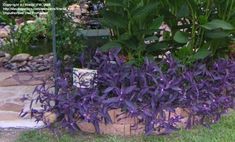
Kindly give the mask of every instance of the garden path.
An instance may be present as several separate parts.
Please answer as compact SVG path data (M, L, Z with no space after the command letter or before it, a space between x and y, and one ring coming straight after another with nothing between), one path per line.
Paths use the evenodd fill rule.
M10 71L6 71L0 70L0 128L34 128L41 127L44 125L41 123L37 123L33 120L28 117L23 118L19 117L19 114L22 109L28 109L29 107L30 101L24 101L24 102L20 99L25 95L29 94L33 94L32 93L36 86L42 83L42 79L50 76L51 74L50 72L30 73L17 73Z

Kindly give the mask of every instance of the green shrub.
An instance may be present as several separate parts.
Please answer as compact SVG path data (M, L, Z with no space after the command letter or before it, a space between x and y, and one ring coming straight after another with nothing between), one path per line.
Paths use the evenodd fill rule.
M41 54L52 51L52 35L51 30L52 32L51 19L51 12L49 12L47 18L43 20L37 18L35 23L26 24L17 30L18 31L13 32L15 25L15 17L8 16L6 15L0 14L0 20L1 20L8 25L11 25L12 30L11 35L8 39L8 41L4 49L14 54L22 53L23 52L33 54ZM65 54L72 55L76 55L86 47L82 44L82 39L77 36L77 34L80 28L80 25L74 24L70 18L65 16L65 11L56 11L56 34L57 40L56 44L59 57L63 58ZM66 7L73 2L75 2L74 0L70 0L66 1L58 0L60 1L56 1L56 7ZM21 15L20 17L26 18L35 19L35 15ZM39 50L43 50L36 53L31 47L43 46ZM19 1L22 2L37 2L35 1Z
M106 0L106 9L102 13L103 19L102 17L101 21L104 25L112 30L114 34L113 41L108 43L102 47L103 51L113 47L121 46L123 54L127 55L130 60L134 58L139 60L143 60L143 55L149 55L158 51L162 48L168 47L165 44L156 42L151 44L145 44L145 40L158 41L158 37L152 34L158 30L161 25L163 18L160 14L159 3L155 0L142 1L138 0Z
M234 15L235 7L235 0L212 0L208 1L202 0L162 0L158 1L154 0L106 0L106 7L102 13L103 18L101 20L104 25L112 30L114 34L112 41L102 47L103 50L119 46L121 46L124 54L130 58L139 59L146 55L149 56L155 56L160 55L168 51L173 52L177 58L183 61L187 64L190 64L197 60L205 58L208 56L212 56L216 57L221 56L226 57L228 50L228 46L234 38L235 14ZM155 36L154 32L159 32L159 26L163 23L169 27L171 32L163 32L163 41ZM143 43L147 40L153 41L152 43L148 44ZM185 54L188 56L185 59Z
M80 24L76 23L74 23L72 18L68 16L64 16L67 14L65 11L55 11L56 31L56 43L57 51L59 58L64 59L62 58L66 55L69 55L73 57L78 55L79 53L85 49L84 41L83 38L78 36L78 34L81 29L82 28ZM55 7L68 7L70 4L75 3L78 1L76 0L67 0L65 1L63 0L59 0L55 2ZM51 37L52 37L52 35L48 36Z
M48 38L47 36L50 31L48 30L48 26L49 26L46 20L44 20L36 18L35 22L31 23L26 23L21 27L17 28L16 31L11 31L11 35L7 38L7 42L5 46L2 48L7 51L14 55L20 53L31 53L33 52L31 48L30 50L31 47L36 46L38 46L34 44L40 42L38 41L45 40ZM15 27L13 24L11 27ZM50 51L50 49L46 49L49 51Z

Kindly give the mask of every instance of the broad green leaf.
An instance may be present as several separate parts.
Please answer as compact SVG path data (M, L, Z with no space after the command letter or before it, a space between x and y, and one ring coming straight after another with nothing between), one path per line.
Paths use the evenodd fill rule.
M183 46L182 48L178 49L179 50L175 52L177 53L175 53L177 57L182 58L186 57L187 56L191 56L193 53L193 51L191 47Z
M151 35L155 32L161 31L158 29L136 29L134 30L133 31L133 35L142 35L140 36L145 35Z
M128 32L124 33L121 35L120 34L119 40L128 40L132 37L127 33Z
M186 17L187 17L191 14L190 13L188 6L185 4L183 4L178 12L176 16L179 18Z
M159 29L159 28L163 22L164 18L165 17L162 16L158 17L158 18L153 20L153 21L150 25L150 29Z
M205 36L209 38L214 39L224 38L229 36L229 33L227 33L223 31L210 31L206 32Z
M193 57L192 59L193 52L192 48L189 46L190 47L186 46L184 46L177 50L175 53L173 53L176 58L177 59L182 62L188 64L186 63L190 63L194 61Z
M110 49L114 48L121 47L121 44L116 41L111 41L103 45L100 49L102 51L108 51Z
M174 40L179 43L187 43L189 39L188 38L187 34L185 32L177 31L174 36Z
M201 25L202 27L208 30L222 29L225 30L233 30L234 29L233 25L232 25L229 23L225 21L216 19L214 20L213 20L203 25Z
M146 36L145 41L155 41L159 39L157 36L149 36L151 37L147 37Z
M118 27L119 28L123 28L127 27L128 23L127 24L127 20L128 22L127 17L121 15L117 13L109 11L111 12L107 13L104 14L102 19L100 20L102 23L110 28Z
M153 12L156 12L158 9L158 5L160 4L156 1L154 2L152 2L148 4L133 11L132 10L133 19L138 20L136 19L143 20L147 17L147 16Z
M153 52L167 49L168 48L168 44L166 43L154 43L156 44L152 44L146 47L146 50L149 52Z
M200 15L198 19L199 19L199 24L205 24L209 21L206 20L208 20L206 16Z
M131 37L127 40L123 41L121 41L124 46L125 44L125 47L133 50L137 50L135 49L139 46L137 45L140 45L140 41L137 41L139 40L133 37Z
M199 60L199 59L203 59L210 55L212 53L206 48L201 48L194 54L193 58L194 56L194 59Z
M109 1L111 2L107 2L106 5L106 6L115 7L123 7L124 5L122 3L113 1Z

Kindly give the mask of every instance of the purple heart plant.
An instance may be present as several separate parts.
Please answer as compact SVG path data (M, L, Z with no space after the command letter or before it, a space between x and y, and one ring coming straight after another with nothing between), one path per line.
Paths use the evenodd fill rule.
M231 59L218 59L212 63L205 60L199 61L189 67L179 63L170 55L166 55L164 58L157 62L147 58L146 57L144 63L140 68L127 63L118 57L120 49L113 49L106 53L97 52L93 60L88 63L80 63L91 69L96 69L97 73L92 81L93 85L88 88L77 88L71 85L70 77L63 75L56 79L59 89L58 94L53 93L52 89L45 84L37 87L33 93L38 97L31 102L34 103L41 103L42 110L31 108L30 114L38 121L43 121L45 112L53 112L57 117L56 122L58 125L71 130L78 130L78 121L83 121L92 123L98 132L100 131L99 126L100 122L112 123L112 120L108 112L113 109L120 109L130 117L139 118L136 125L141 124L145 125L145 134L151 134L155 131L163 128L167 132L176 129L176 123L180 122L184 116L174 113L178 107L187 110L187 128L197 121L204 125L210 124L219 120L222 114L226 112L228 109L233 107L233 98L235 94L235 61ZM30 112L21 112L23 115ZM49 127L52 123L46 123ZM167 111L170 115L166 115Z

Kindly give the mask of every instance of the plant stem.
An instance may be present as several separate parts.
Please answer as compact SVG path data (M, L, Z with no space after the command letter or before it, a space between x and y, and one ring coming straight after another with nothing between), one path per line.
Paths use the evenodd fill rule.
M196 15L194 12L194 10L190 2L188 1L190 0L187 0L187 2L191 11L192 15L192 34L191 32L192 36L191 35L192 39L192 48L196 49L194 48L197 48L193 46L195 46L195 42L196 30L196 17L195 19Z
M227 19L226 19L228 22L231 16L234 11L234 2L235 0L231 0L230 7L227 15Z

